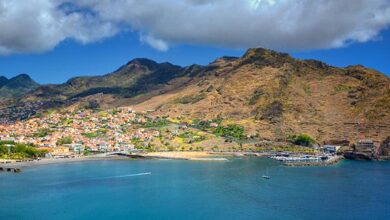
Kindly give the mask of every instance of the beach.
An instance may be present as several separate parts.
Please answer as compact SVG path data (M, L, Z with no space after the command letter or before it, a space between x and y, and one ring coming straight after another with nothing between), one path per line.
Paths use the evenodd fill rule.
M210 161L221 161L228 160L225 158L215 157L216 155L215 154L211 154L208 152L198 152L175 151L171 152L154 152L142 154L141 155L147 158L153 158L168 159L189 160Z
M4 159L0 159L0 166L5 168L9 167L16 168L20 168L33 166L54 164L65 163L69 163L86 161L107 160L127 160L131 158L124 156L101 154L97 155L87 156L83 156L71 158L45 158L38 160L29 159L18 161L20 160ZM207 152L152 152L150 153L146 153L134 154L134 156L138 156L142 157L146 159L169 159L182 160L205 161L225 161L228 159L219 157L215 157L215 154L211 154Z

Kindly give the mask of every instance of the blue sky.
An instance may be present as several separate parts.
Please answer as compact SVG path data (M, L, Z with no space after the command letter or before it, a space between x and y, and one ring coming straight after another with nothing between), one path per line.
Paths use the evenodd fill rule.
M286 51L296 58L307 59L317 59L332 65L342 67L349 65L361 64L390 75L389 59L390 55L390 0L344 0L327 0L315 2L311 0L290 1L282 0L171 0L167 1L155 0L143 1L117 0L103 1L85 0L81 1L61 0L26 0L22 2L10 0L0 0L0 68L0 74L9 78L21 73L26 73L40 83L62 83L72 77L84 75L99 75L112 72L132 59L140 57L152 59L159 62L169 62L184 66L192 64L206 64L222 56L241 56L248 48L261 46L281 51Z
M0 75L11 77L21 73L28 73L32 78L40 83L59 83L64 82L71 77L89 75L99 75L109 73L114 71L134 58L148 58L160 62L170 62L174 64L184 66L194 64L207 64L217 58L226 55L237 56L241 56L245 50L239 49L228 49L205 46L190 46L178 45L171 48L167 51L159 51L140 41L137 33L126 32L112 38L89 44L83 44L70 40L63 42L51 51L39 54L16 55L12 55L0 57Z
M171 48L167 51L162 51L156 50L148 45L139 42L137 34L128 32L99 42L84 45L71 40L68 40L60 44L51 51L39 54L13 55L0 57L0 74L8 77L12 77L20 73L28 73L32 78L40 83L62 83L74 76L87 75L98 75L108 73L115 70L132 59L141 57L152 59L159 62L163 62L167 61L179 65L186 66L194 63L199 64L207 64L219 57L224 56L241 56L245 51L245 49L229 49L207 46L198 46L178 45ZM292 52L291 55L297 58L304 59L317 59L332 65L342 67L349 65L361 64L378 70L390 76L390 67L389 63L390 51L390 31L388 30L382 33L381 39L365 43L357 43L337 49L328 49L299 52Z

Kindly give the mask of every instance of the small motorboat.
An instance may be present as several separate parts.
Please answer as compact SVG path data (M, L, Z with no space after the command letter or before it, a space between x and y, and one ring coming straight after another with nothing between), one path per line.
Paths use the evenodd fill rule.
M267 170L266 174L261 177L265 179L270 179L271 178L268 173L268 167Z

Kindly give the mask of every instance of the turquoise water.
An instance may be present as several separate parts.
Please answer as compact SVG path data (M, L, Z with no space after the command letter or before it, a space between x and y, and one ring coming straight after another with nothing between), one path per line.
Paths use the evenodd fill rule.
M390 219L390 162L363 162L345 161L338 165L330 167L305 167L299 168L285 167L274 161L267 159L247 158L243 159L232 159L227 162L200 162L165 160L93 161L68 164L47 165L28 168L19 174L0 173L0 219L136 219L217 219L371 219ZM271 180L260 178L268 167Z

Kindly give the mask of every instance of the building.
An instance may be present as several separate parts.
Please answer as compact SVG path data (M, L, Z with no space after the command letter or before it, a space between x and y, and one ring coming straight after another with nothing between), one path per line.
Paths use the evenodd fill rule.
M74 153L78 153L79 154L83 152L84 152L85 148L82 144L68 144L63 146L70 147L68 148L74 152Z
M100 143L99 145L98 143L98 147L97 145L99 151L102 152L106 152L111 151L111 148L109 144L105 143Z
M366 153L372 153L374 150L374 146L375 148L374 142L371 140L365 139L367 140L359 140L356 145L355 147L355 151Z
M66 156L70 155L70 151L69 147L63 146L59 146L61 147L57 147L53 148L52 153L53 156Z
M337 152L340 147L341 146L329 145L324 145L322 148L322 150L326 153L333 154L337 153Z

